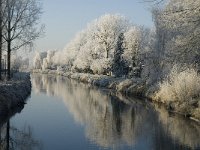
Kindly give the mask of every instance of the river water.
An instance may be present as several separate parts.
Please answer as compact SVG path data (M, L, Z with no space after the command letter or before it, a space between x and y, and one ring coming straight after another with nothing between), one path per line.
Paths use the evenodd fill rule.
M1 127L1 138L3 143L9 142L9 148L16 150L36 150L40 149L45 150L98 150L102 149L125 150L169 150L200 149L200 125L183 117L168 113L167 111L160 106L154 105L148 102L134 98L128 98L121 95L117 95L110 91L96 88L73 80L58 76L31 74L32 86L32 92L30 98L27 99L27 103L20 113L16 113L10 120Z

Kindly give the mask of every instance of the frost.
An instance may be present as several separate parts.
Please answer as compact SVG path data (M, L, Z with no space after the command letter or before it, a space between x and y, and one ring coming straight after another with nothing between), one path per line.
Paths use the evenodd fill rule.
M40 52L42 53L36 52L34 57L33 60L33 68L36 69L42 69L43 61L43 59L47 57L47 52Z
M59 51L49 51L40 53L36 52L33 63L34 69L41 69L44 71L49 69L51 70L55 70L59 67L63 68L67 71L96 74L113 75L120 76L128 74L128 67L134 67L138 65L140 60L139 57L139 52L143 48L141 45L142 41L143 29L135 26L130 23L125 17L118 14L106 14L88 24L87 28L77 34L66 46L63 50Z
M0 94L1 92L0 99L0 114L3 113L7 113L11 107L14 107L22 103L22 105L29 94L30 94L31 90L30 74L28 73L16 73L11 81L7 81L3 82L0 83Z

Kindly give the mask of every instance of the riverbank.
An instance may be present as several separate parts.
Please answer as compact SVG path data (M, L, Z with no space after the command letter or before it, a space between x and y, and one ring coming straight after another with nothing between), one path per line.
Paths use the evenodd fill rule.
M11 81L4 81L0 82L0 114L4 115L8 114L11 110L20 105L22 105L26 102L24 102L28 96L29 96L31 91L31 87L30 74L28 73L16 73L12 79Z
M139 78L133 78L117 77L104 75L100 75L94 74L96 75L91 74L79 73L66 72L50 70L44 70L46 71L40 70L32 70L33 73L51 74L55 75L59 75L63 76L86 83L103 88L115 90L117 92L118 92L131 96L145 97L149 97L150 95L151 94L147 92L149 92L145 81L144 81Z
M158 103L163 105L169 112L173 112L179 114L180 114L193 120L200 123L200 109L199 105L193 105L193 103L188 103L185 106L185 102L181 103L179 102L181 101L165 102L158 102L155 98L155 96L159 89L159 87L155 85L148 85L148 83L140 78L128 78L122 77L118 78L111 76L101 75L97 75L80 73L62 72L64 71L48 70L43 71L41 70L34 70L31 72L36 73L48 74L59 75L64 76L75 80L93 85L102 88L110 89L123 94L130 96L136 96L148 99L154 103ZM186 111L184 110L189 109Z

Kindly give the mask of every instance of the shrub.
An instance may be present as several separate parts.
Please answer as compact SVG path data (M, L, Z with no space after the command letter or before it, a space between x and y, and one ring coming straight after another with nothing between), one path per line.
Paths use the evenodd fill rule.
M171 71L167 79L159 84L159 90L156 94L154 98L155 99L164 103L173 102L177 101L178 102L188 102L196 100L198 104L198 99L200 95L200 77L195 69L193 69L187 68L181 71L180 70L176 65Z

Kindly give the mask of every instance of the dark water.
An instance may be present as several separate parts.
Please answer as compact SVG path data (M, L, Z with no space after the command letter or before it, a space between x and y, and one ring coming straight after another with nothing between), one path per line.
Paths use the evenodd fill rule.
M140 150L167 150L200 149L200 125L176 115L170 114L161 107L144 102L145 101L132 98L126 98L120 95L117 96L108 91L101 91L87 85L75 81L60 77L56 77L48 75L44 75L32 74L32 91L31 96L27 101L27 103L20 113L18 113L3 125L1 125L1 149L5 149L6 142L9 143L10 149L19 150L30 150L34 149L53 150L97 150L101 149ZM1 122L6 122L5 120Z

